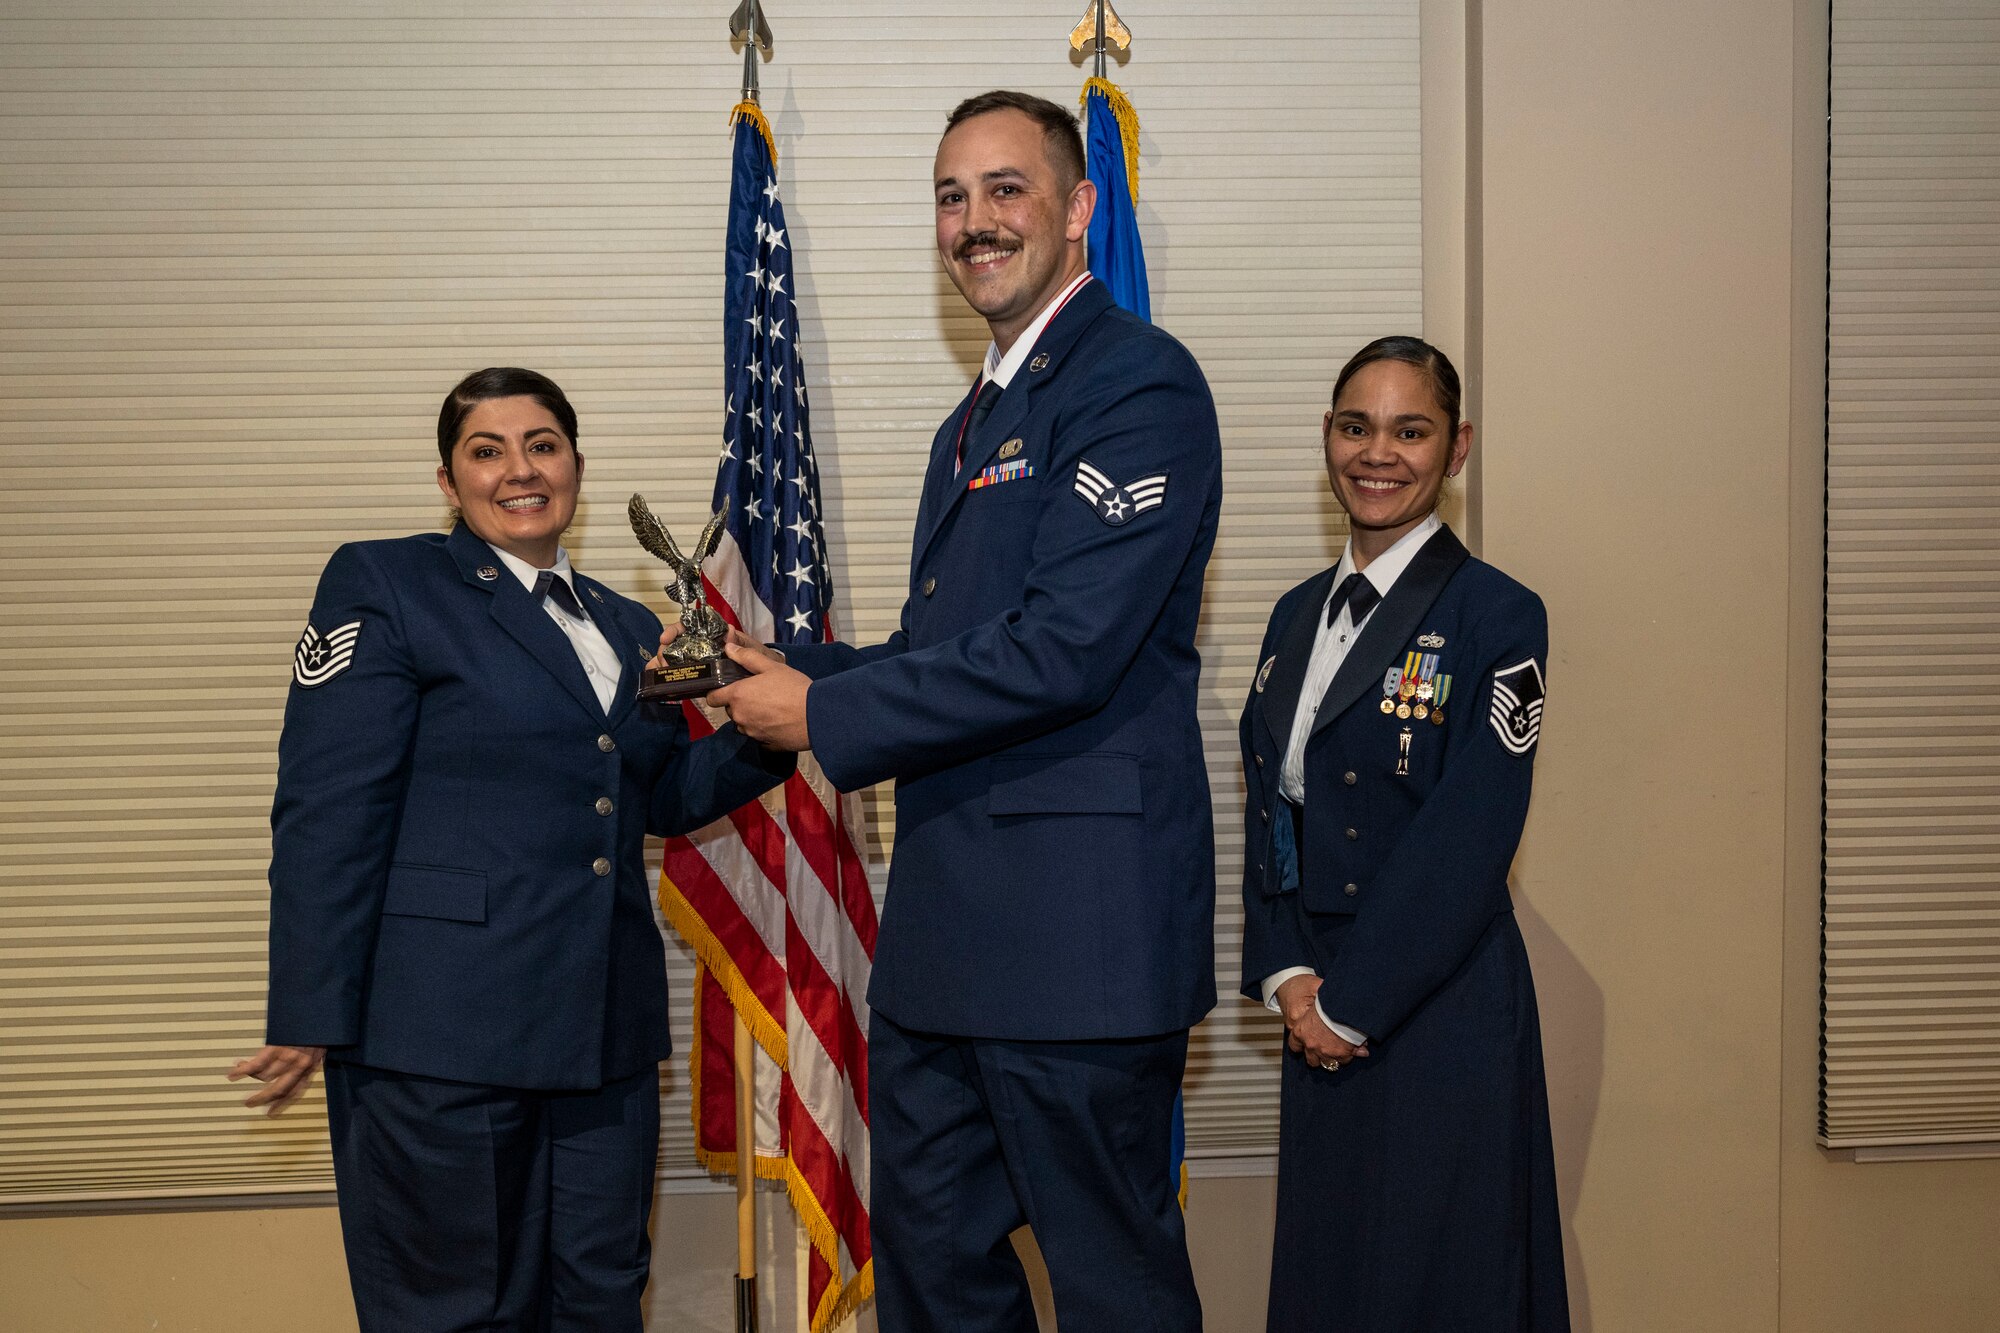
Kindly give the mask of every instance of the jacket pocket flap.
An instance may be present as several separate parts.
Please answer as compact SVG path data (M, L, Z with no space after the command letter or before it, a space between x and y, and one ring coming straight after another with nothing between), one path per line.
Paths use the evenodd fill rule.
M392 865L388 879L383 909L384 913L483 923L486 919L486 877L484 873L413 865Z
M1040 814L1142 814L1140 765L1134 756L1118 754L1082 754L1065 756L1015 755L994 757L987 810L993 816Z

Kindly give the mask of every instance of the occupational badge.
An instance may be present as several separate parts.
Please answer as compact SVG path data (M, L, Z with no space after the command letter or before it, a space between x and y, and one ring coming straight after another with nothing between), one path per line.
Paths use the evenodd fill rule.
M1088 462L1079 460L1074 491L1087 502L1105 523L1112 526L1122 526L1138 514L1162 506L1169 475L1164 472L1140 478L1123 485L1118 484Z
M1438 649L1446 645L1444 637L1433 632L1424 634L1417 639L1418 647L1425 649Z
M1023 446L1023 440L1019 437L1014 437L1002 443L997 452L997 458L1004 461L1013 457L1020 452Z
M1394 771L1396 776L1407 776L1411 773L1409 766L1413 736L1412 729L1406 726L1401 729L1398 739L1398 761Z
M1503 747L1516 756L1526 755L1537 741L1545 694L1543 673L1533 657L1496 672L1490 710L1490 721Z
M362 622L357 619L321 635L311 623L307 624L295 648L294 659L294 683L301 688L315 688L326 683L351 665Z

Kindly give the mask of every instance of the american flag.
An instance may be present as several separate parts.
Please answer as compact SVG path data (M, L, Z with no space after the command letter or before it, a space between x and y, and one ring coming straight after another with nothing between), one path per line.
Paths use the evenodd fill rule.
M835 792L808 753L779 793L665 849L661 909L698 953L692 1062L697 1155L711 1170L735 1170L733 1006L742 1012L778 1078L758 1078L758 1176L783 1180L812 1245L807 1292L813 1333L834 1326L871 1294L865 999L878 922L863 862L859 798ZM734 112L734 167L725 264L725 421L713 505L729 501L730 515L705 574L711 604L761 643L825 642L834 637L818 474L811 448L790 238L779 197L771 129L755 103L745 102ZM713 728L692 704L684 706L694 735Z

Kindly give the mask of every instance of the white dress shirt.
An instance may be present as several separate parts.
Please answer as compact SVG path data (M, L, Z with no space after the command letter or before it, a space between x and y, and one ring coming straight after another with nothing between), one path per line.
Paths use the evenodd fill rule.
M1304 756L1321 701L1340 668L1360 627L1351 621L1351 603L1343 606L1330 625L1326 622L1324 602L1318 612L1318 628L1280 774L1280 793L1291 805L1304 806ZM1369 563L1362 575L1384 599L1420 549L1442 525L1434 512ZM1314 973L1310 967L1298 966L1280 970L1263 980L1262 991L1267 1008L1278 1012L1277 988L1292 977ZM1333 575L1328 602L1354 568L1351 537ZM1338 1036L1353 1045L1366 1043L1366 1035L1329 1019L1322 1009L1318 1016Z
M559 605L553 595L541 598L545 611L566 635L607 716L616 697L623 664L603 632L588 615L580 617ZM495 555L532 595L543 571L507 552L494 548ZM566 583L581 605L585 594L577 584L565 549L559 547L552 572Z
M1073 295L1092 279L1092 275L1087 270L1062 290L1038 313L1034 320L1015 341L1003 357L996 342L990 342L985 359L980 383L991 381L997 383L1004 391L1026 361L1048 324Z

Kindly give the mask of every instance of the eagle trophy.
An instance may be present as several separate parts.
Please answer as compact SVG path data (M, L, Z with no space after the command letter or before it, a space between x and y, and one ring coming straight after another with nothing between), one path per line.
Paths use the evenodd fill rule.
M663 652L663 666L644 670L638 696L643 702L676 701L705 694L748 674L723 654L728 624L706 601L701 566L715 550L729 510L728 497L703 528L690 556L683 554L662 522L653 514L642 496L635 493L628 503L628 518L642 548L668 565L674 579L666 591L680 607L680 636Z

